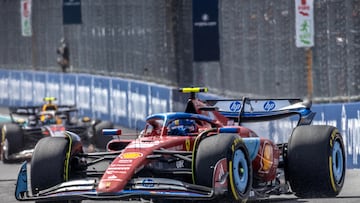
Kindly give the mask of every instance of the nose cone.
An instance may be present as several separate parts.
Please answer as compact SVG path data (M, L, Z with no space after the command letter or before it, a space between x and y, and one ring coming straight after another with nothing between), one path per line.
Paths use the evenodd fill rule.
M101 179L97 189L98 193L111 193L118 192L124 189L129 180L130 180L137 169L142 167L142 165L146 163L146 159L145 152L137 151L140 149L126 149L123 153L118 156L110 165L105 172Z

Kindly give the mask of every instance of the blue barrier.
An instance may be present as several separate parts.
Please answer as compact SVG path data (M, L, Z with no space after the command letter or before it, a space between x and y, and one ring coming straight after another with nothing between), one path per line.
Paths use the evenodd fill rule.
M48 89L46 87L46 73L42 72L38 72L40 73L33 73L33 94L32 105L37 105L43 103L43 98L47 96L53 96L47 94Z
M74 74L52 73L32 71L23 71L1 70L0 71L0 106L29 105L38 105L43 103L42 99L47 96L51 96L58 97L58 104L75 104L79 109L79 116L85 116L112 121L116 124L131 128L140 129L143 127L145 117L151 114L156 113L173 111L173 88L155 84L125 79L91 75L83 74ZM360 168L360 102L353 103L325 104L314 104L312 110L317 113L312 124L325 124L335 126L339 129L343 136L346 145L347 163L347 168ZM217 95L207 94L200 94L202 98L211 99L216 99Z
M0 70L0 93L1 91L0 98L0 103L5 106L10 104L9 90L8 89L9 71L4 70Z
M171 105L172 89L164 86L131 80L84 74L72 74L54 73L31 71L22 71L0 70L0 89L2 93L0 97L0 106L14 106L39 105L43 103L43 97L52 96L58 99L57 104L76 105L79 109L79 116L87 116L98 119L107 120L111 120L116 124L131 128L141 129L145 123L144 118L150 114L168 111L172 109Z
M62 74L62 81L60 91L59 103L66 105L76 105L76 101L78 86L76 85L77 83L77 76L72 74Z
M334 126L338 128L344 139L347 157L347 168L360 168L360 106L360 102L354 102L356 103L323 104L319 104L313 105L312 111L317 112L317 114L314 119L313 124L318 125L325 124Z

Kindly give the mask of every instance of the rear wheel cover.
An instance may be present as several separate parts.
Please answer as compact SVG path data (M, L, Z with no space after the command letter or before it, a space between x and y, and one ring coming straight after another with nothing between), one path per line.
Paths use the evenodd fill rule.
M229 172L230 182L233 193L237 193L236 191L241 192L239 193L244 193L248 190L249 184L249 176L250 170L249 172L248 162L245 153L240 149L239 149L235 151L233 156L233 160L229 162Z
M343 151L341 143L339 139L336 139L333 143L332 152L331 156L329 158L329 163L330 175L332 187L334 190L334 191L338 190L338 185L343 181L345 169L345 158L343 154Z

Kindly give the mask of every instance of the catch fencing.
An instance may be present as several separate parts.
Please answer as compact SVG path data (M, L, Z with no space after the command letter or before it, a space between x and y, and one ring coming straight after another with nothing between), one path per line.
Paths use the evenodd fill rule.
M129 78L171 86L207 86L216 94L229 97L249 96L264 97L305 97L309 94L306 58L306 50L295 47L295 0L218 0L218 17L220 60L209 62L193 62L192 8L194 0L81 0L81 24L63 24L63 3L67 1L32 0L31 14L32 36L24 37L21 33L21 8L23 0L0 0L0 68L57 72L61 70L56 61L57 56L55 51L62 36L67 40L70 50L70 72ZM312 49L313 57L313 96L315 102L354 101L360 99L360 0L315 0L314 5L315 35L315 45Z

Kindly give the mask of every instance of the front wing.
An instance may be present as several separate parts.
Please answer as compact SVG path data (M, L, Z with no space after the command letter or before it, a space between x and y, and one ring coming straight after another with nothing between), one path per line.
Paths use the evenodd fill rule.
M28 189L27 164L25 161L21 166L16 185L15 198L20 201L26 201L45 200L49 201L62 200L83 200L87 199L96 200L124 200L140 198L157 198L180 199L188 199L197 200L195 199L209 200L214 198L216 193L213 188L196 185L176 180L163 178L133 178L128 184L130 189L126 189L111 193L99 193L96 191L97 181L93 179L87 179L75 180L62 183L48 189L40 191L35 195L30 195Z
M23 150L17 153L16 153L9 155L8 160L15 161L27 160L31 159L33 151L35 150L33 149L26 149L28 150Z

